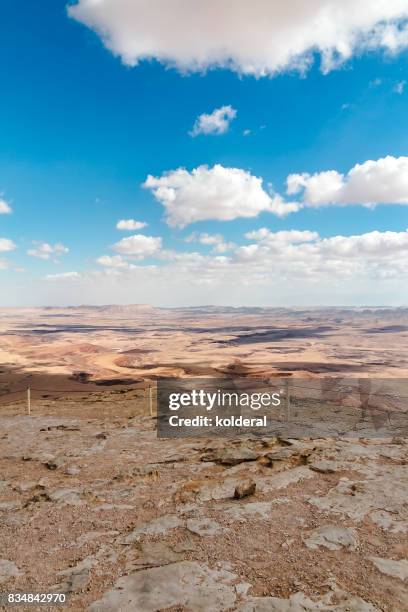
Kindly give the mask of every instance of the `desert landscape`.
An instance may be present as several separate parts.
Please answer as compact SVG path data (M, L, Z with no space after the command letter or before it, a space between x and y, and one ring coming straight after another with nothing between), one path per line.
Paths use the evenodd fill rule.
M0 113L0 610L96 612L408 612L408 155L405 129L408 121L408 0L284 0L14 0L0 3L1 84Z
M275 436L241 436L229 438L159 439L156 432L155 403L158 378L238 378L265 381L278 377L312 381L336 377L406 380L408 365L408 309L343 309L191 308L163 309L139 305L67 308L3 309L0 313L0 420L1 591L64 592L68 597L65 609L98 611L238 611L243 612L324 610L393 612L408 610L408 504L407 437L357 438L295 438ZM31 389L30 415L27 404L27 388ZM17 609L38 609L32 604Z
M136 381L153 380L158 377L213 376L236 374L252 377L287 374L310 378L327 373L351 376L405 378L408 374L408 308L364 308L346 309L340 308L314 309L193 307L168 309L141 305L66 308L0 309L0 330L1 336L0 359L3 367L18 371L68 375L81 370L93 379L128 378Z

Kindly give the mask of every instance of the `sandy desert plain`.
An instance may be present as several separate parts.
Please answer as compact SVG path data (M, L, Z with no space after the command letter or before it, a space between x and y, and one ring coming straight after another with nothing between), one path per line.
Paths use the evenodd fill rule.
M65 308L0 309L0 591L66 592L65 610L100 612L133 611L237 611L242 612L329 610L364 612L408 610L408 446L406 437L370 438L307 438L255 437L158 439L149 407L149 395L159 377L233 377L260 380L276 377L313 380L327 376L408 380L408 309L339 308L311 309L221 308L216 307L161 309L143 305ZM52 609L56 607L21 604L14 609ZM27 388L31 388L31 414L27 414Z

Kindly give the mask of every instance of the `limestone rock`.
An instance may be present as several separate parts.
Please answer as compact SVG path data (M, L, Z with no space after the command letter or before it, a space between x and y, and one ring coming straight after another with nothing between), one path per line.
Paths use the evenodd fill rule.
M254 494L256 489L256 483L251 479L245 479L237 484L236 488L235 486L234 497L237 499L241 499L245 497L250 496Z
M330 490L327 495L320 497L311 497L308 501L324 512L331 512L347 516L353 520L360 521L372 511L381 509L396 515L403 513L406 503L406 492L408 484L408 466L392 465L394 466L372 464L366 467L359 467L359 471L365 473L366 479L354 481L344 478L340 479L338 485Z
M382 573L399 579L404 581L408 579L408 560L396 560L388 559L377 557L369 557L369 559Z
M193 533L197 534L201 536L211 536L219 534L222 530L222 528L218 523L207 518L196 519L192 518L187 520L186 525L187 529Z
M75 566L62 571L57 574L61 576L66 578L59 587L63 593L73 593L84 589L88 585L90 578L90 570L97 562L95 558L87 557Z
M344 547L353 550L357 549L357 538L354 530L344 527L333 525L325 525L311 531L306 535L303 536L303 540L306 546L311 549L316 549L320 546L326 547L330 550L338 550Z
M253 450L245 446L240 446L238 447L229 447L218 449L207 454L202 457L202 461L208 461L230 466L236 465L243 462L254 461L262 454Z
M56 470L63 466L66 460L62 457L49 457L51 458L47 459L43 462L45 466L46 467L50 470Z
M237 608L237 612L343 612L379 612L376 607L356 596L354 596L339 589L337 589L328 593L317 601L312 600L301 592L292 595L287 599L272 597L257 597L249 598L247 601ZM332 603L332 598L335 593L338 603Z
M178 605L186 612L223 612L234 608L236 594L232 582L236 577L232 572L212 570L206 566L196 562L183 561L162 567L143 570L131 575L119 579L111 590L105 593L102 599L93 603L89 608L89 612L152 612Z
M228 516L229 519L241 521L245 521L251 519L269 519L274 505L288 503L290 499L286 498L277 498L270 502L251 502L243 504L236 504L235 502L231 505L227 506L224 511Z
M82 492L75 489L65 488L61 488L63 489L58 489L49 494L50 501L54 501L62 504L75 506L84 505L84 500L80 498Z
M66 475L73 476L80 474L81 470L78 466L73 465L71 466L66 467L65 472Z
M140 543L136 550L137 558L131 558L135 551L132 550L128 556L131 560L126 569L137 569L154 567L158 567L182 560L182 555L165 543L161 542L148 542L146 543Z
M392 533L404 533L408 532L408 521L399 520L395 518L395 515L390 513L383 510L379 510L371 512L369 516L372 521L383 529Z
M176 515L166 515L150 521L152 522L145 523L137 527L122 540L122 543L126 544L130 544L139 540L140 537L144 535L161 535L172 529L174 529L183 525L182 520Z
M23 574L16 565L12 562L4 559L0 559L0 584L6 583L10 578L22 576Z
M330 460L319 460L313 462L309 464L310 469L317 472L325 474L330 474L334 473L339 470L341 466L339 462Z

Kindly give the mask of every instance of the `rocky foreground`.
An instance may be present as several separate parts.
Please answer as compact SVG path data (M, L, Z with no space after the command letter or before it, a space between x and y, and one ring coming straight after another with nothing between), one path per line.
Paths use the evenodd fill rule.
M401 439L372 441L247 439L233 440L158 440L152 418L140 416L106 422L83 415L74 417L10 414L1 416L0 451L0 590L64 591L70 595L65 609L97 612L138 611L237 611L241 612L331 610L364 612L408 610L408 443Z

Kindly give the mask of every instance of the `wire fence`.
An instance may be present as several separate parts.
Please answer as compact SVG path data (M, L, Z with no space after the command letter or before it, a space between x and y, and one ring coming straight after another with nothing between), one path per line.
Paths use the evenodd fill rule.
M331 383L334 381L342 383L346 379L338 378L320 378L320 385L306 384L299 384L298 379L290 378L279 379L272 379L268 381L268 386L264 386L265 382L254 379L252 382L257 383L257 388L260 392L268 390L272 387L277 388L284 386L286 382L294 394L297 390L316 391L318 394L324 392L326 399L330 399L330 395L337 396L342 392L340 388L328 389L324 389L324 384L328 382ZM107 388L94 387L91 389L60 389L29 386L28 385L12 390L0 391L0 405L3 405L2 398L11 398L19 395L23 397L29 389L33 393L45 394L44 398L51 396L70 396L74 394L80 394L85 397L96 395L105 395L109 392ZM377 398L408 400L408 395L389 391L385 392L381 392L375 389L368 391ZM127 393L141 389L140 384L136 387L128 386L119 390L115 386L113 393ZM375 381L376 379L347 379L347 385L355 388L363 381ZM156 385L152 383L146 383L145 388L150 389L155 388ZM389 383L395 379L380 379L381 382L386 381ZM404 381L403 381L408 392L408 380ZM350 381L356 381L356 384L350 385ZM263 383L262 387L259 386L259 381ZM243 379L244 383L247 383L248 379ZM237 379L233 379L235 384Z
M261 393L275 389L283 394L282 410L279 419L285 421L318 418L324 408L324 419L332 418L340 425L342 418L344 428L347 422L359 415L363 421L369 416L373 422L381 427L398 422L399 431L404 431L404 425L408 420L408 380L398 379L382 379L329 377L307 380L301 378L286 377L260 379L236 378L222 381L225 386L231 384L237 391L251 390ZM130 418L134 416L142 416L155 417L157 413L157 381L146 382L130 385L109 385L105 387L99 387L94 383L90 386L84 383L84 388L51 388L46 386L22 385L15 389L0 389L0 410L7 408L13 412L24 413L29 415L42 414L65 414L93 418ZM209 380L196 378L199 384ZM180 379L181 388L187 379ZM215 378L215 384L221 381Z
M104 420L113 418L124 419L136 416L154 416L156 403L156 385L152 382L123 387L124 386L95 387L80 389L62 389L39 386L20 386L15 389L0 390L0 414L8 414L23 413L30 416L41 415L50 415L69 416L87 418L96 418Z

